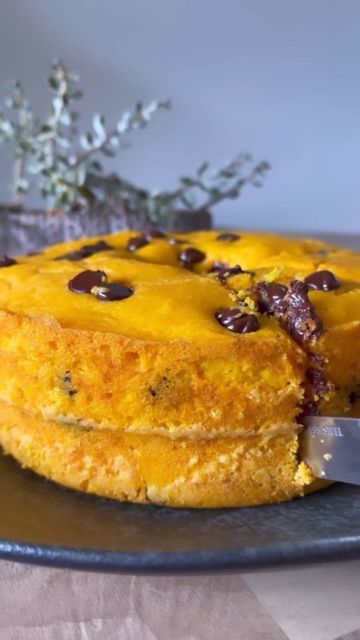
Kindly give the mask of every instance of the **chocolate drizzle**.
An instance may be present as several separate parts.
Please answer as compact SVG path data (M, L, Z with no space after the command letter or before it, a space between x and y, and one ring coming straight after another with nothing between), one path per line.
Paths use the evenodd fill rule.
M303 347L314 340L318 339L323 330L322 320L317 316L314 306L309 299L308 294L308 288L307 284L299 280L293 280L290 284L288 288L278 283L269 283L261 282L257 285L256 290L260 312L275 316L279 321L280 324L295 341Z
M280 313L275 311L275 315L279 314L278 316L281 324L297 343L303 346L314 340L317 340L323 331L323 327L321 319L317 315L314 306L310 301L308 297L308 286L304 282L297 280L293 280L290 284L288 289L280 305L281 308Z
M284 298L288 290L286 286L278 283L271 283L261 282L257 285L256 289L258 296L258 303L259 311L268 315L281 315L285 310Z
M260 312L277 318L282 327L299 345L309 358L309 366L305 373L304 388L304 396L302 406L302 412L298 419L301 424L304 415L313 415L318 413L320 400L325 397L333 390L333 386L328 382L324 370L325 361L322 356L312 352L313 345L323 332L323 325L321 319L317 316L315 308L308 297L309 287L307 283L299 280L293 280L288 287L279 283L270 283L260 282L255 289Z
M302 411L298 418L298 422L302 422L304 416L309 415L319 415L319 402L335 389L334 385L329 382L324 371L325 359L319 354L310 353L309 355L310 365L306 371L304 385L304 396L302 404Z
M360 391L351 391L349 394L349 403L352 405L356 403L356 402L360 400Z

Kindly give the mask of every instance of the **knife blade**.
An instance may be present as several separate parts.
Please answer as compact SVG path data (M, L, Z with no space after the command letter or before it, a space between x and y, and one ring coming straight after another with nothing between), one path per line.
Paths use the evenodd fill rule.
M307 416L304 421L305 428L301 436L301 456L311 469L314 475L319 478L360 485L360 419L354 418L315 416Z

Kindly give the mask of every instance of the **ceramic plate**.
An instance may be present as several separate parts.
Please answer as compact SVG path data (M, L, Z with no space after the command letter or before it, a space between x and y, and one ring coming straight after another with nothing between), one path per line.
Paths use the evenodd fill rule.
M178 510L161 507L123 504L65 489L21 469L14 460L0 454L0 557L45 565L104 571L135 573L170 573L183 572L242 571L293 564L354 558L360 557L360 488L347 485L336 485L310 496L286 504L237 509L207 510Z

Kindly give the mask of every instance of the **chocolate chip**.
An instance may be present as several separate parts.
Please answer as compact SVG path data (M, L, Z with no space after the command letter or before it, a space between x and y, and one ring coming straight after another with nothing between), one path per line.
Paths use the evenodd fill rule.
M105 283L106 283L107 277L104 271L98 270L94 271L90 270L85 270L77 275L72 279L68 282L68 286L71 291L78 293L90 293L93 287L99 287Z
M161 376L159 379L158 377L150 387L149 385L149 392L153 398L157 398L162 396L166 396L171 385L171 381L165 376Z
M96 253L111 250L114 248L105 241L101 240L96 243L87 245L84 245L80 250L84 258L88 257Z
M168 243L171 245L182 244L186 243L186 240L176 238L172 237L171 237L169 238L168 239Z
M287 287L279 283L273 283L259 282L256 288L258 296L258 305L261 313L266 313L269 315L273 315L277 311L281 313L282 309L282 302L287 292Z
M55 260L61 260L66 259L72 261L76 261L84 259L99 252L111 250L114 248L102 239L96 243L87 245L85 245L79 249L57 257Z
M216 239L216 240L221 241L233 242L241 238L241 236L237 234L229 232L226 232L219 234Z
M355 404L359 399L360 401L360 391L354 391L354 390L350 392L348 397L350 405L351 404Z
M136 237L130 238L127 245L127 249L132 252L133 252L149 244L149 240L146 238L142 236L138 236Z
M278 308L274 309L274 315L279 318L280 323L283 327L299 344L303 345L310 341L319 337L323 330L322 322L315 312L315 308L308 298L308 287L306 283L298 280L294 280L290 284L287 292Z
M214 265L208 270L208 273L215 273L225 271L231 268L229 264L219 261L215 261Z
M152 229L145 230L142 235L146 239L150 241L150 240L158 238L165 238L166 234L160 230L155 228L150 228Z
M9 267L17 264L17 261L14 259L10 257L5 254L4 256L0 258L0 268Z
M310 288L315 290L330 291L334 290L340 287L340 281L331 271L327 270L322 270L313 273L305 278L305 282Z
M72 385L72 377L70 372L69 370L64 373L61 379L63 384L63 390L67 395L71 397L75 396L78 392Z
M228 278L241 274L245 274L254 275L254 272L245 270L244 271L240 265L236 265L233 267L226 267L223 269L217 269L217 276L221 281L225 282Z
M257 331L260 327L257 317L253 314L244 314L239 308L222 308L215 313L215 317L221 325L233 332L243 334Z
M65 259L71 261L77 261L81 260L85 257L84 256L80 250L76 251L73 251L63 255L56 257L55 260L63 260Z
M92 292L96 298L102 301L117 301L125 299L133 295L134 291L133 289L127 286L120 283L111 283L104 285L96 286Z
M203 261L206 257L205 253L193 247L188 247L181 252L179 258L181 262L182 262L184 266L189 266Z

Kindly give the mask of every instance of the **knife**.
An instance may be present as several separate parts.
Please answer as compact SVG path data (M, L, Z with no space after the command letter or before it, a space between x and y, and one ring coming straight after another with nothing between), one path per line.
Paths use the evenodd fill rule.
M360 485L360 419L354 418L315 416L309 416L304 419L305 428L301 435L301 456L311 469L314 475L318 478Z

